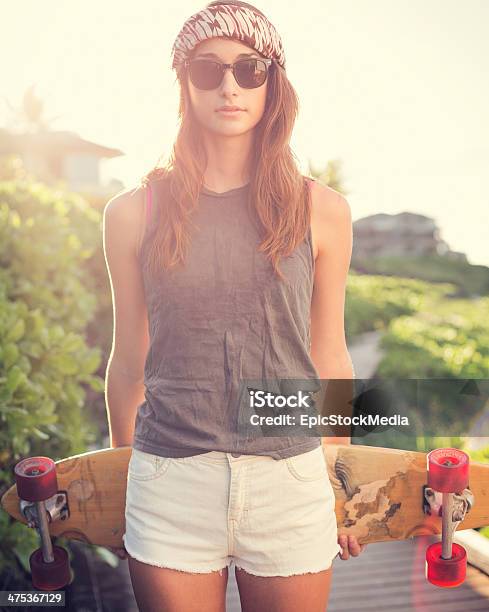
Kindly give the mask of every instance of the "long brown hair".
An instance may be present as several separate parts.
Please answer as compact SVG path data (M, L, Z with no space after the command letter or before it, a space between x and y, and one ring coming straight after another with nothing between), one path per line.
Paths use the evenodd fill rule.
M278 266L280 258L289 255L304 238L310 224L311 199L307 180L299 171L289 143L299 107L298 97L283 68L274 61L268 74L267 95L263 116L254 129L254 143L252 147L250 163L250 180L248 205L255 211L263 237L259 250L267 254L277 275L285 280ZM161 166L157 165L141 179L141 185L146 186L151 180L168 179L168 191L169 197L158 203L162 208L157 216L159 220L153 238L147 248L147 265L152 273L162 268L168 269L184 261L189 241L192 212L197 206L207 161L205 149L199 136L199 125L193 114L187 85L186 70L183 66L176 76L180 86L180 98L178 115L180 126L172 151L166 164Z

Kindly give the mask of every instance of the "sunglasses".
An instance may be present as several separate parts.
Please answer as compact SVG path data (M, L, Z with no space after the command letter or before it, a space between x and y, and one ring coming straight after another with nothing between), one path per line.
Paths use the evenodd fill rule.
M197 59L184 61L184 66L189 69L189 74L191 82L197 89L204 90L212 90L219 87L224 77L224 71L229 67L232 71L235 79L239 86L246 89L251 89L259 87L265 83L269 69L274 60L272 59L251 58L237 61L233 64L226 64L211 60Z

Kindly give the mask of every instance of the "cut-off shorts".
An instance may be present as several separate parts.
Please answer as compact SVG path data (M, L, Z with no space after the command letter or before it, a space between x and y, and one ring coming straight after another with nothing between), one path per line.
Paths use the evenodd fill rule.
M287 576L321 571L329 568L334 558L342 550L337 540L337 523L334 509L335 499L322 447L278 461L269 456L245 455L216 451L180 458L166 458L133 448L128 470L125 517L126 529L123 539L125 547L131 557L147 564L195 573L206 573L223 569L234 561L235 566L257 576Z

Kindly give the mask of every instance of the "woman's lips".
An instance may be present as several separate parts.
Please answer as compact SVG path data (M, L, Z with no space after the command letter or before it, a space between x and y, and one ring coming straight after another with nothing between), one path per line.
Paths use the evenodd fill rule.
M240 110L231 110L233 111L225 110L219 110L218 113L224 117L231 117L238 116L241 112L245 112L244 111Z

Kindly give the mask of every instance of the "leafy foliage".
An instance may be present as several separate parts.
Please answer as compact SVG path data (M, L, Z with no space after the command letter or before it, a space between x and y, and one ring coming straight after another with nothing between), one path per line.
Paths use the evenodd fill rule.
M352 269L370 275L381 275L417 279L433 283L451 283L454 293L459 297L470 297L476 295L489 295L489 270L487 266L470 264L462 259L458 260L446 255L431 254L433 255L392 256L352 258Z
M386 329L391 321L403 315L411 315L425 308L427 304L437 297L442 296L450 289L449 285L434 285L418 280L392 277L359 275L351 272L348 278L345 303L345 321L347 335L351 336L376 329Z
M379 375L387 377L391 376L419 378L429 377L462 378L487 378L489 371L489 329L487 325L487 318L489 314L489 297L484 297L474 301L461 300L439 301L430 308L408 316L402 316L392 321L382 341L382 347L389 352L379 366Z
M13 466L23 457L35 455L49 456L54 460L87 450L87 445L94 441L97 432L86 413L86 388L98 393L104 391L104 380L95 373L100 365L102 356L99 348L86 345L85 330L96 312L97 298L89 289L91 285L85 264L95 251L100 233L100 213L94 210L78 195L48 188L40 183L30 181L0 182L0 485L1 494L13 483ZM0 567L7 562L12 565L12 553L25 567L25 549L32 549L32 530L20 524L13 524L3 516L0 522Z

